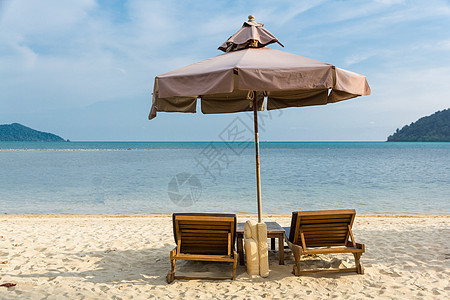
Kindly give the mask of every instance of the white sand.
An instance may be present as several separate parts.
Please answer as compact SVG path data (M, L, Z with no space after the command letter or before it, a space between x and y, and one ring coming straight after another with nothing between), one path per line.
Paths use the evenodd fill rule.
M362 257L366 274L319 274L297 277L291 274L293 263L291 252L286 252L286 265L278 265L278 252L270 252L270 277L264 278L248 276L243 266L238 266L236 281L178 280L169 285L164 281L169 268L169 251L174 248L171 220L169 215L143 216L21 216L5 215L0 218L0 284L8 282L16 283L15 288L0 287L0 299L141 299L156 298L179 299L290 299L307 296L317 299L337 298L342 299L380 298L393 299L449 299L450 292L450 216L357 216L354 230L356 241L366 244L366 252ZM188 271L231 272L231 264L192 262L180 262L180 271ZM353 255L321 256L324 261L313 259L313 264L353 266ZM290 226L290 216L265 216L264 221L276 221L283 226ZM247 220L249 216L238 216L239 223Z

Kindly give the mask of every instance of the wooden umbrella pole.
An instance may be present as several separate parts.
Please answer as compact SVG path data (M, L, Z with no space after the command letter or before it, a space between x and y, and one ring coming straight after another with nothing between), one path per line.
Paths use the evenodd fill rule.
M254 121L255 149L256 170L257 192L258 215L258 222L261 223L262 221L262 214L261 193L260 171L259 146L259 135L258 131L257 110L257 95L256 91L253 91L253 103Z

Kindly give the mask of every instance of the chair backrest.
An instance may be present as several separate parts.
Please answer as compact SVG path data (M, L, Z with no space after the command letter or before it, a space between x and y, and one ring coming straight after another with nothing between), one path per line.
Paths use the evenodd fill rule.
M302 245L301 233L303 232L305 241L306 247L344 246L348 244L350 232L356 213L352 208L347 210L337 210L309 211L293 212L292 216L289 240L291 242L298 245Z
M222 254L226 255L233 251L236 237L236 214L219 214L197 213L173 213L173 225L175 244L180 242L178 252L188 254Z

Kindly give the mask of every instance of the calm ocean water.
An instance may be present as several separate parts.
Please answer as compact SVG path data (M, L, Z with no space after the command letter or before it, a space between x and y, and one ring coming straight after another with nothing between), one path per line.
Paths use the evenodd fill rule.
M255 165L253 143L228 144L223 142L103 142L39 143L14 143L0 142L0 149L21 149L21 151L0 151L0 212L9 214L30 213L142 214L147 213L168 213L184 211L197 212L243 212L256 213ZM263 213L289 213L295 210L354 208L360 213L450 213L450 143L327 142L261 142L261 169ZM73 149L69 151L60 151L56 149ZM29 149L53 149L43 151Z

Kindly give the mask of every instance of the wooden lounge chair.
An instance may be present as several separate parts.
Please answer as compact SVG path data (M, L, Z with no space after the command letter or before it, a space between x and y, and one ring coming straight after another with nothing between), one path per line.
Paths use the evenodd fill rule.
M232 281L236 276L237 254L234 248L236 233L236 214L217 214L195 213L175 213L173 216L173 226L176 248L170 252L171 269L167 276L167 282L169 283L176 279L231 279L228 277L201 277L175 276L175 260L213 261L218 262L233 262Z
M356 214L355 210L326 210L324 211L314 211L292 212L291 228L285 228L286 232L285 239L295 258L295 264L293 272L297 277L301 274L320 272L356 272L363 275L364 270L360 260L361 255L365 252L365 248L364 244L356 243L352 230L352 225ZM334 253L353 253L355 260L356 268L341 268L313 270L301 270L300 262L302 255L321 254L331 254Z

